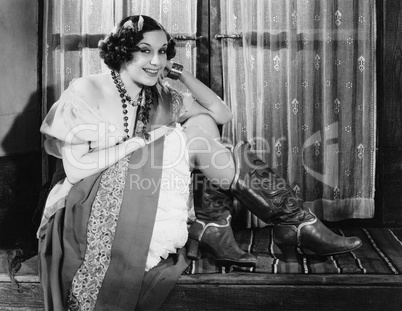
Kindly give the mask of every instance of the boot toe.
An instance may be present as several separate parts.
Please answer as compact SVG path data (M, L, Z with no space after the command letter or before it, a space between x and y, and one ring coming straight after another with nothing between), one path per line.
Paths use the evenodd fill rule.
M341 254L353 251L357 249L362 246L362 241L357 237L343 237L344 239L343 243L340 243L338 246L331 249L331 247L328 247L327 251L316 251L316 255L327 256Z
M348 238L349 240L349 248L350 250L354 250L362 246L362 242L360 238L356 237L352 237Z
M246 253L241 256L240 261L246 263L248 267L249 266L255 267L257 264L257 257L255 255L248 253Z

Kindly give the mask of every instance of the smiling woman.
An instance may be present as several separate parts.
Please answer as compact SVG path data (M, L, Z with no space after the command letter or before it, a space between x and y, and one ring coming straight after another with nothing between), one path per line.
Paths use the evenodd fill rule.
M220 143L217 124L227 123L232 117L231 112L217 95L178 64L169 60L175 54L174 43L161 25L150 17L138 15L123 19L113 31L100 43L101 55L111 72L83 77L74 81L52 107L43 122L41 130L46 136L45 148L48 153L62 159L65 176L54 184L46 203L43 220L38 233L40 241L39 253L41 282L44 290L46 309L51 310L92 310L96 308L112 310L153 310L158 308L188 264L190 257L196 259L199 245L209 249L220 265L256 266L257 257L240 249L236 243L230 224L231 215L225 202L234 196L265 221L274 223L274 242L291 259L298 247L307 252L325 256L349 252L361 246L360 238L339 236L324 226L312 212L304 210L301 201L290 187L261 161L245 142L240 144L232 152ZM196 219L187 231L190 171L196 166L208 180L204 192L212 199L196 209ZM189 91L186 95L161 82L166 77L179 80ZM183 247L189 237L187 258Z
M107 37L99 42L100 56L111 71L82 77L75 79L51 108L43 122L41 130L46 136L45 146L47 153L61 159L65 177L55 182L47 200L38 234L39 242L40 273L47 310L92 310L96 307L125 310L157 308L189 263L182 250L187 240L187 203L189 198L190 166L193 162L185 140L198 132L197 128L186 131L180 124L185 121L191 127L193 117L202 115L213 124L210 128L217 130L216 123L226 123L231 117L231 112L219 97L177 63L169 61L175 56L175 43L161 24L147 16L137 15L124 18ZM191 93L183 94L161 82L166 77L180 81ZM160 180L169 180L169 185L162 188ZM154 282L163 272L165 281ZM225 149L211 138L217 148ZM152 294L153 290L158 293L157 298ZM202 123L202 118L196 121Z

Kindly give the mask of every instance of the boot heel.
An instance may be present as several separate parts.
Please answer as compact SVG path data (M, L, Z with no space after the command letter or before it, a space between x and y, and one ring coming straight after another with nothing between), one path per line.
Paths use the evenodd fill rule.
M199 242L196 240L190 238L187 242L187 257L192 260L198 260L201 258L201 254Z
M298 262L297 239L297 227L293 225L278 225L273 228L273 241L278 247L281 251L283 255L283 260L287 262Z
M285 245L281 245L277 244L278 247L282 253L283 256L283 260L286 262L298 262L298 254L297 247L295 246Z

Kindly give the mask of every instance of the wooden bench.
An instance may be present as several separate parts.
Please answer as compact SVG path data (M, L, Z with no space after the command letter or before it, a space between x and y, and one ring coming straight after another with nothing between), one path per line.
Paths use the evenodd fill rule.
M366 234L363 247L354 253L326 260L312 259L303 259L298 268L296 264L286 264L264 252L258 245L254 245L254 249L259 259L259 264L254 272L232 271L229 273L220 272L212 273L196 273L200 263L192 263L193 274L182 275L174 290L162 306L162 310L354 310L402 310L402 245L398 237L388 229L359 229L362 235ZM0 310L44 310L41 289L37 272L37 256L23 263L16 276L19 288L11 282L7 272L6 251L0 251ZM320 273L323 266L338 265L338 272L329 269L326 273ZM385 246L378 239L386 240L390 236L396 238ZM258 233L253 238L256 242L259 238ZM273 264L278 266L273 269Z

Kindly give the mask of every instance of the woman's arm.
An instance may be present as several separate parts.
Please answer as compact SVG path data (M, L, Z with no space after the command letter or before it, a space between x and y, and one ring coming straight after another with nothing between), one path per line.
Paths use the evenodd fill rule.
M147 145L144 139L138 137L134 137L122 143L102 150L91 151L88 144L70 144L62 141L62 147L61 145L63 165L69 182L73 184L87 177L100 172L116 163L129 154ZM164 126L150 132L150 140L151 142L167 134L171 129L165 126Z
M187 119L192 116L204 113L211 115L217 124L223 124L229 122L233 117L232 113L225 103L208 87L200 81L187 71L183 69L180 80L187 88L192 94L192 96L197 100L195 101L191 98L184 98L193 102L189 103L185 103L185 107L189 107L187 111L181 118L183 121ZM168 71L172 68L172 63L168 61L167 66Z

